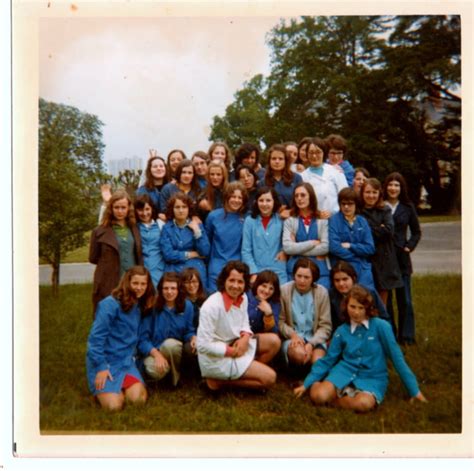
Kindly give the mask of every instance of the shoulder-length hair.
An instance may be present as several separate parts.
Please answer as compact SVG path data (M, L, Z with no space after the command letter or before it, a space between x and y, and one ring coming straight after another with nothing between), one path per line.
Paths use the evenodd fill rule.
M210 147L209 146L208 154L210 159L213 160L213 158L212 154L215 149L215 148L220 146L224 148L225 150L225 158L224 162L227 168L228 169L229 169L231 164L232 156L230 149L227 144L223 141L217 141L213 143L212 143Z
M245 164L241 164L236 167L235 172L235 180L241 181L240 180L240 172L244 169L248 171L254 178L254 188L257 187L259 180L258 176L254 169L249 166Z
M113 209L113 205L118 201L122 199L126 199L129 205L129 209L126 220L127 226L132 227L136 225L136 222L134 208L132 200L129 194L123 189L119 189L114 192L108 202L102 218L101 225L105 227L111 227L114 221Z
M273 285L274 291L272 295L269 299L270 302L274 302L276 303L280 301L280 285L278 276L273 271L269 270L264 270L258 273L257 277L254 282L251 290L255 297L257 294L257 288L264 283L269 283Z
M298 144L297 149L298 147L298 156L296 164L297 163L303 164L305 163L301 161L300 157L300 153L301 149L305 147L307 148L308 143L311 139L311 137L303 137Z
M239 212L242 216L247 210L248 195L246 190L243 184L239 181L233 181L227 185L224 191L223 199L224 209L227 213L226 205L235 191L240 190L242 195L242 206Z
M203 281L200 276L199 272L196 268L192 267L186 267L180 274L180 278L183 289L187 296L185 285L186 282L191 281L195 276L199 283L196 302L200 307L205 300L206 300L207 296L203 283Z
M347 149L347 142L341 135L335 134L329 134L331 135L327 136L325 140L328 146L328 150L333 149L338 150L344 152L344 159Z
M391 172L386 178L383 185L383 197L388 200L387 188L389 183L393 181L399 182L400 186L400 192L399 199L402 203L407 204L412 204L408 194L408 187L405 178L398 172Z
M222 293L225 292L225 283L229 276L232 270L235 270L239 273L243 274L245 284L243 292L247 292L250 287L250 275L249 268L247 264L241 261L236 260L232 260L227 263L222 270L218 276L216 283L218 291Z
M188 217L191 218L195 215L195 205L193 199L188 195L182 192L177 192L171 196L167 203L165 214L168 222L174 220L174 206L176 201L180 201L184 203L188 207L189 211Z
M368 290L360 285L356 284L349 291L346 296L343 300L341 304L341 315L344 321L350 323L350 318L347 311L347 305L351 297L364 306L367 318L378 317L378 312L375 306L374 300L372 296Z
M126 312L130 311L134 304L138 302L143 317L148 314L152 308L154 303L155 290L153 284L149 271L145 267L136 265L125 272L120 281L118 286L112 291L112 295L120 304L123 310ZM136 296L131 287L131 280L134 275L147 276L147 288L141 298L137 300Z
M379 191L379 196L377 201L374 207L381 209L385 207L382 185L378 179L374 178L368 178L362 185L360 195L360 199L362 208L366 207L365 206L365 202L363 196L365 188L369 185L376 190Z
M270 164L272 152L279 151L283 153L285 161L285 166L282 173L282 179L285 185L285 186L289 186L293 183L294 174L290 168L291 163L289 158L287 154L285 146L281 144L273 144L270 148L268 152L268 156L266 170L264 179L265 181L265 185L273 187L276 181Z
M309 207L312 217L316 218L316 219L320 217L320 211L318 210L317 197L313 187L310 183L306 182L301 182L295 186L292 197L291 205L290 210L290 215L294 217L299 216L299 209L296 204L295 197L295 193L298 188L305 188L309 195Z
M141 194L136 197L134 202L135 216L136 221L140 221L139 215L138 214L138 210L142 210L145 206L147 204L151 206L152 212L152 218L154 221L157 217L157 211L149 195L147 194Z
M185 306L186 294L181 283L179 274L175 272L165 272L161 278L158 284L157 289L157 294L156 298L155 309L159 312L163 310L165 306L166 302L163 296L163 286L165 282L176 282L178 290L178 295L175 301L175 309L177 313L184 312Z
M271 216L273 216L276 212L278 215L281 205L278 195L275 189L272 187L263 186L263 187L258 188L253 204L251 211L251 217L255 219L260 213L258 205L258 201L261 196L265 194L270 193L272 196L274 203Z
M228 170L225 164L221 160L215 159L208 164L207 175L207 182L206 193L206 198L212 208L214 208L216 201L216 191L219 190L224 192L226 187L228 183ZM212 168L220 168L223 175L223 179L220 187L218 188L213 187L210 181L209 175Z
M191 189L196 196L200 192L200 187L196 172L192 161L187 159L183 159L179 164L177 168L175 176L176 180L176 185L179 186L182 172L184 168L188 168L188 167L192 168L193 172L193 177L191 183Z
M332 286L334 283L334 276L338 273L344 273L348 275L353 281L355 284L357 281L357 274L355 269L350 263L343 260L338 260L332 267L330 271L330 279Z
M260 155L260 151L258 147L254 144L245 142L241 144L235 153L234 159L234 167L241 165L243 160L248 157L255 151L256 158L255 167L257 167L259 163Z
M169 168L166 163L166 162L162 157L158 156L153 156L148 159L147 164L145 171L145 182L144 186L150 190L155 188L154 179L151 173L151 169L152 163L156 160L160 160L163 162L165 169L165 174L163 178L163 185L169 182L170 178L169 177Z
M167 158L167 166L169 178L175 177L175 175L173 175L170 164L170 158L173 153L178 153L182 156L182 160L186 160L187 158L185 152L179 149L173 149L168 153Z

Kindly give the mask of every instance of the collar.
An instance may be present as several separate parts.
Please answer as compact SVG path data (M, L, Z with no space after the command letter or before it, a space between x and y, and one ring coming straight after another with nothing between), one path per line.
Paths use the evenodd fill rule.
M300 214L300 218L301 218L304 224L304 225L309 226L311 223L312 219L312 215L306 216Z
M351 334L354 333L354 332L359 325L363 325L366 329L369 329L369 321L370 320L366 319L360 323L354 323L352 320L350 323L350 328Z
M240 297L236 300L232 299L225 291L222 294L224 305L224 307L227 313L231 308L233 304L235 306L239 308L243 301L243 295L239 296Z
M187 226L191 221L190 217L189 219L188 217L184 225L181 225L177 224L176 220L174 218L173 221L174 225L179 228L183 228Z

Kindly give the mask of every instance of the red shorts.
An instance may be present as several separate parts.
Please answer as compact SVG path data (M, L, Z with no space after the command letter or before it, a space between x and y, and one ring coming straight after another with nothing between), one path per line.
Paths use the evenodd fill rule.
M133 385L133 384L138 383L141 381L135 377L129 374L126 374L122 384L122 389L127 389Z

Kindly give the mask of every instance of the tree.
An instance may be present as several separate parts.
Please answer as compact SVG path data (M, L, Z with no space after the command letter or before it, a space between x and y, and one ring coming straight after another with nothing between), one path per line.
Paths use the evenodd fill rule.
M117 177L111 177L110 180L114 188L122 187L132 198L135 194L138 188L141 176L143 172L141 169L137 170L131 169L125 169L127 170L120 171Z
M53 267L52 279L53 293L58 294L60 274L59 270L60 264L66 253L85 244L84 233L93 227L97 217L97 208L100 201L99 187L105 176L102 161L103 144L101 128L103 124L95 115L84 113L73 107L46 101L40 98L39 103L39 255Z

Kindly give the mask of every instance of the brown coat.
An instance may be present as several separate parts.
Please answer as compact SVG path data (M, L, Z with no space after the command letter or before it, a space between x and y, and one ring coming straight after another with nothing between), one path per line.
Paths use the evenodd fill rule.
M96 312L96 308L99 301L110 295L113 289L118 286L120 279L120 264L119 245L112 227L99 226L93 230L91 235L89 255L89 262L97 265L94 273L93 288L93 293L92 297L94 313ZM135 254L136 260L139 265L143 265L141 242L140 235L137 227L133 226L131 231L135 241Z

